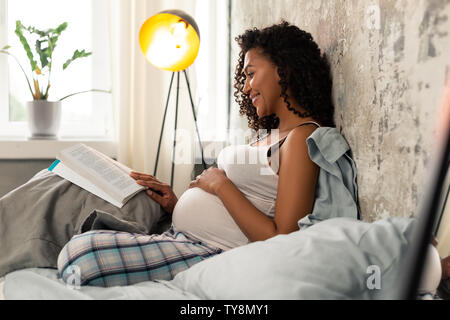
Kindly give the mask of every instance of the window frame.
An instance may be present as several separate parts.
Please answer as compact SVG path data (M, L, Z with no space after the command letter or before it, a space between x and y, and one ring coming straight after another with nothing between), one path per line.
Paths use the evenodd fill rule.
M206 55L201 62L199 58L193 66L192 74L196 76L196 110L199 132L202 142L226 141L228 138L228 134L230 118L230 99L229 95L230 89L229 75L230 51L230 25L229 20L230 0L225 1L209 1L205 3L201 1L197 1L195 11L195 20L208 21L207 25L202 27L199 22L201 42L207 38L208 49L202 50L202 43L200 49ZM208 15L203 15L199 13L199 9L208 10ZM207 78L202 78L202 76L207 75ZM215 70L215 73L208 71ZM198 85L201 81L203 85Z
M0 54L0 70L4 70L0 74L0 135L4 134L5 129L9 132L15 132L17 130L11 130L14 128L10 128L9 115L9 107L3 107L5 106L9 106L9 83L8 79L9 75L8 56L4 54ZM0 48L2 48L6 45L7 41L7 15L8 9L7 4L7 0L0 0Z
M4 72L0 73L0 139L6 140L15 138L20 140L29 134L27 121L10 121L9 65L15 64L14 58L2 54L0 57L0 70L7 70ZM61 129L59 136L63 139L113 139L114 135L114 126L112 121L111 114L113 112L112 97L109 97L109 104L102 106L105 108L92 108L92 120L89 124L95 123L95 119L102 119L105 121L104 132L97 130L95 126L89 126L96 129L89 130L89 127L82 125L82 122L64 122L64 129ZM108 61L111 61L109 47L105 48L98 43L95 39L106 36L99 30L106 30L102 23L106 25L107 32L109 32L108 27L108 23L97 17L103 17L108 18L104 13L108 5L107 0L92 1L92 28L93 32L92 37L92 49L99 51L107 51ZM13 0L0 0L0 48L8 43L8 2ZM99 72L92 72L92 78L93 88L99 88L94 85L99 82L96 76ZM108 63L107 68L109 76L109 88L101 88L102 89L107 89L111 88L111 63ZM19 72L21 72L19 66L14 66ZM110 46L109 34L106 38ZM106 93L86 93L93 95ZM90 99L94 101L95 97ZM91 65L95 65L94 61Z

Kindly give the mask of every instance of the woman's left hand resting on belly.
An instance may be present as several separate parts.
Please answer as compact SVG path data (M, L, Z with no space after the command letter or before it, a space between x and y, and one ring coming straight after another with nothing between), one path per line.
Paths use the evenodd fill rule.
M229 180L224 170L213 167L209 167L208 169L204 170L201 174L196 177L196 180L191 181L188 188L198 187L211 194L216 195L223 183Z

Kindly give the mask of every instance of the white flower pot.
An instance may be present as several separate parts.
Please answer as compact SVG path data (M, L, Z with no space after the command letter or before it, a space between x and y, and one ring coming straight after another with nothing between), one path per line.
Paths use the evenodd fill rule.
M35 100L27 102L27 108L28 124L31 135L29 138L32 139L56 139L59 131L61 119L61 103L62 102L58 101Z

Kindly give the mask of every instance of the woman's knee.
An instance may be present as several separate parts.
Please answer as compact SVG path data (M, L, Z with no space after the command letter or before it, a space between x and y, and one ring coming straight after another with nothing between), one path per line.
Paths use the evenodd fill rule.
M67 284L72 286L89 285L96 279L101 272L95 255L96 245L98 234L94 232L87 232L73 237L63 248L59 254L57 262L58 271L63 281Z

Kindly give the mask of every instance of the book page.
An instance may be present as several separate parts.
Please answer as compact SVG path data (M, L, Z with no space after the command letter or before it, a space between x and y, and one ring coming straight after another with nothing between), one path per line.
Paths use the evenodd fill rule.
M95 183L107 191L116 198L121 201L128 196L137 192L146 188L139 184L125 172L120 169L114 164L112 159L110 161L92 151L92 149L82 144L77 144L60 152L60 160L69 168Z
M115 165L121 170L129 175L133 170L132 169L117 161L96 150L88 146L86 147L88 148L97 155L104 158L106 160L111 162Z
M48 169L63 178L84 189L95 195L116 206L122 209L123 203L120 201L118 201L113 198L107 193L87 179L80 175L75 172L66 166L61 162L60 162L55 165L53 165Z

